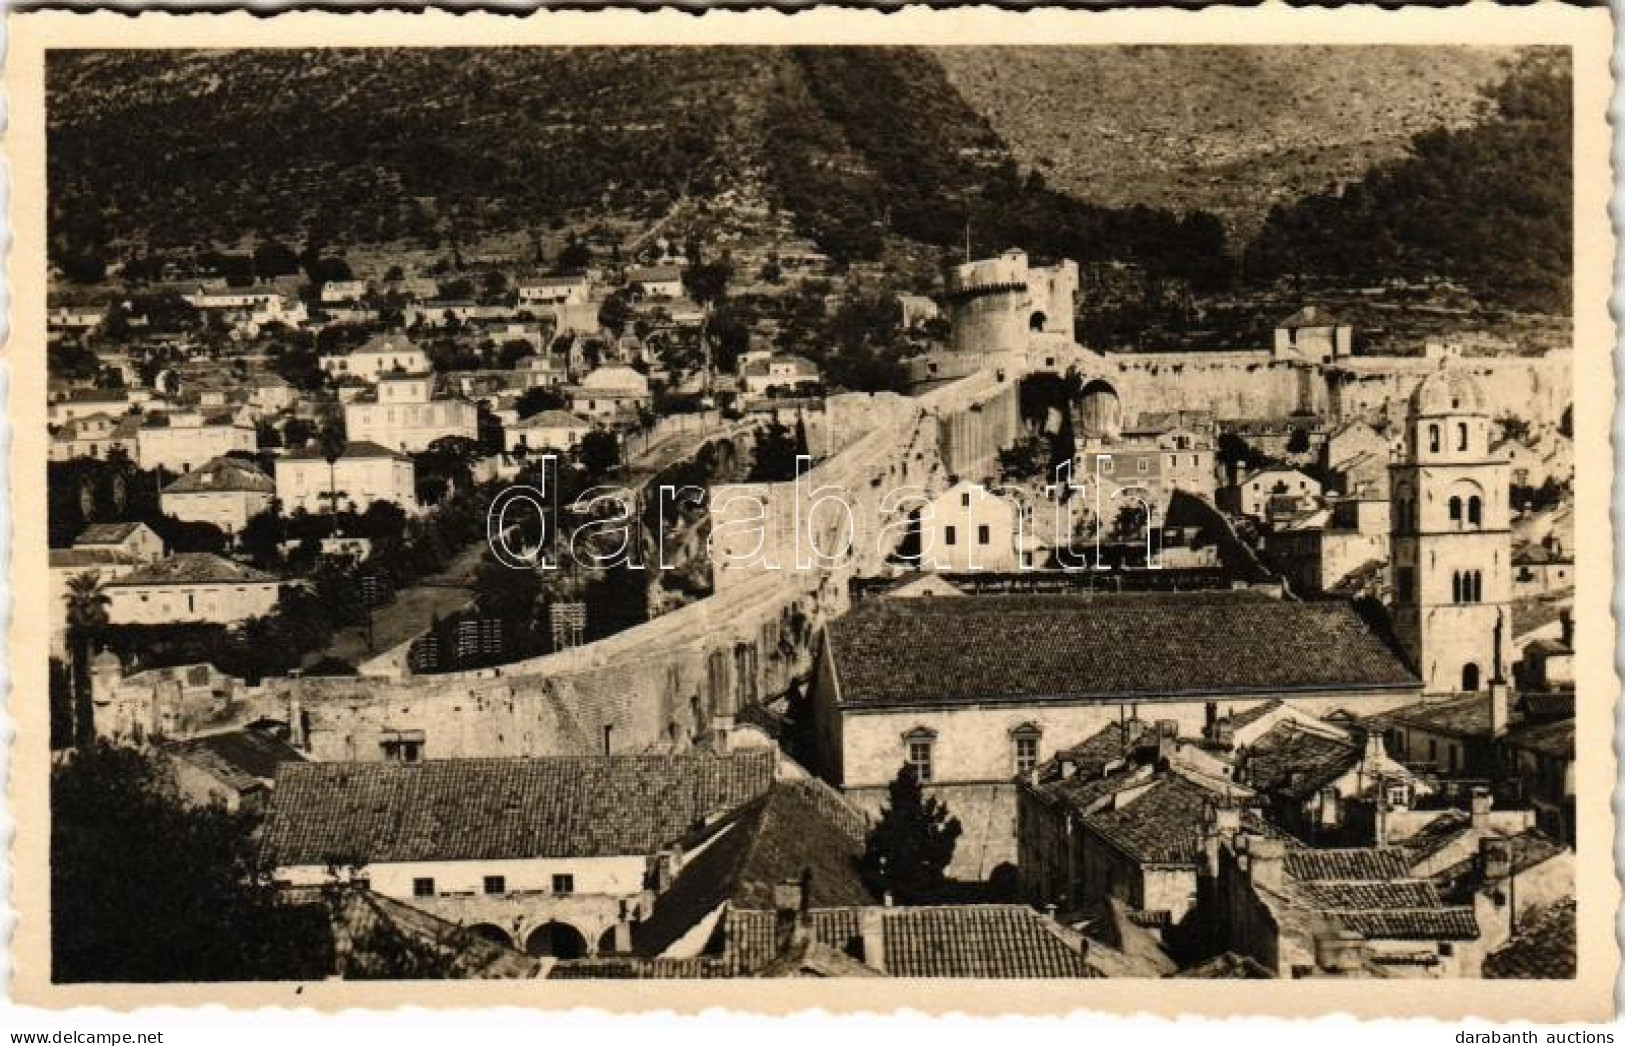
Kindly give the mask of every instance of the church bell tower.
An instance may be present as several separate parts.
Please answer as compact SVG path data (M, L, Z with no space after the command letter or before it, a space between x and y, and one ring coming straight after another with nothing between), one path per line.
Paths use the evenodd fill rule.
M1481 387L1467 375L1442 369L1423 380L1410 399L1401 455L1391 466L1391 553L1393 592L1392 615L1397 639L1422 679L1424 695L1480 691L1508 679L1511 647L1509 491L1509 464L1491 454L1492 422Z

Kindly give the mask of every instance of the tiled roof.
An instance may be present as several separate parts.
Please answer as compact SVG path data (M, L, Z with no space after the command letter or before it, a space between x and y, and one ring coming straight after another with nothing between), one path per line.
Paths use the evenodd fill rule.
M1439 907L1390 910L1368 910L1330 913L1347 928L1369 939L1390 940L1474 940L1480 935L1473 909L1465 907Z
M1567 719L1559 721L1518 727L1509 731L1505 741L1511 745L1570 760L1574 759L1574 719Z
M1306 798L1342 775L1361 759L1362 749L1351 742L1307 730L1296 722L1286 721L1276 724L1259 736L1246 750L1244 778L1246 783L1262 792L1277 793L1293 798Z
M1571 897L1551 906L1528 920L1508 944L1486 957L1483 964L1483 977L1493 979L1567 979L1575 977L1577 971L1576 952L1576 902Z
M343 965L332 972L353 980L379 976L382 971L396 972L400 959L394 950L403 944L437 965L444 964L443 976L449 979L527 979L541 977L547 960L533 957L401 901L364 889L341 890L297 888L284 891L292 899L311 899L326 909L335 931L341 926L349 947L335 950L335 958L342 958ZM389 951L381 955L380 946Z
M515 427L523 429L538 428L591 428L591 423L565 411L554 409L549 409L520 419Z
M107 587L124 587L162 585L242 584L277 583L279 579L273 575L236 563L211 553L177 553L163 560L145 565L127 575L109 582Z
M97 523L86 526L73 541L76 546L119 544L128 539L143 524L135 522L120 522L118 523Z
M640 953L658 955L725 901L736 908L772 910L774 886L809 872L810 906L821 908L870 905L880 900L866 887L857 868L865 847L864 821L838 795L809 780L776 783L768 793L744 809L720 837L683 867L675 882L656 899L652 916L636 927L634 944Z
M829 646L844 705L946 704L1004 699L1020 700L1217 695L1240 693L1414 688L1418 681L1345 603L1296 603L1243 592L1092 596L992 596L947 600L868 600L828 626Z
M1141 864L1188 864L1195 861L1201 849L1199 834L1206 810L1216 797L1212 793L1177 776L1166 776L1121 807L1085 815L1083 821L1085 828L1097 834L1118 850Z
M1320 306L1309 305L1301 308L1280 322L1277 327L1284 329L1291 329L1340 325L1341 321L1331 312Z
M163 489L166 494L235 492L252 493L275 493L275 482L251 463L237 458L222 456L210 460L198 468L182 476Z
M76 548L66 549L49 549L49 567L54 568L87 568L121 566L133 566L137 562L134 557L120 550L107 548Z
M1530 829L1506 837L1510 845L1512 874L1518 875L1565 852L1565 846L1536 829ZM1434 878L1445 888L1476 884L1482 880L1482 871L1476 854L1439 871Z
M1350 849L1338 850L1288 850L1283 869L1290 874L1283 884L1292 910L1316 919L1329 919L1368 938L1390 940L1475 940L1479 933L1473 908L1446 906L1432 881L1409 877L1408 855L1401 848Z
M278 738L259 730L236 730L166 743L162 747L167 754L201 767L239 791L249 790L275 778L278 766L285 762L304 762L304 755Z
M1306 848L1290 850L1286 853L1284 868L1294 878L1305 881L1385 881L1404 878L1409 875L1410 863L1404 849L1397 847L1322 849Z
M1384 714L1383 721L1401 723L1428 731L1466 737L1487 736L1491 730L1491 698L1487 691L1439 701L1427 701L1398 708Z
M342 459L364 459L391 458L404 461L411 460L408 456L389 449L374 441L348 441L341 456ZM297 460L301 461L320 460L325 462L325 455L318 447L308 447L288 453L283 460Z
M878 909L884 950L884 972L893 977L1016 978L1064 978L1100 976L1085 960L1080 941L1067 940L1068 931L1033 909L1019 905L963 905L957 906ZM754 969L771 961L775 954L776 912L730 910L725 925L730 951L745 969ZM814 909L808 915L815 940L864 961L860 909Z
M271 814L265 827L264 842L277 864L324 864L337 854L371 863L650 854L692 833L705 819L728 814L770 788L775 774L776 753L765 749L719 757L710 755L648 756L635 755L432 760L416 765L377 762L285 764L279 768Z

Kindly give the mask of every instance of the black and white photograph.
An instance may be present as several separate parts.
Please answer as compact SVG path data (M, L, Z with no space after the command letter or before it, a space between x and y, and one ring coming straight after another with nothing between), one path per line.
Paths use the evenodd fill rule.
M44 692L13 692L36 711L50 823L20 824L48 847L48 982L57 987L222 983L852 979L1016 981L1088 1006L1089 980L1572 982L1582 918L1612 925L1613 894L1580 889L1587 860L1611 878L1610 762L1577 775L1576 716L1612 716L1607 418L1576 424L1576 376L1605 378L1611 344L1577 338L1576 232L1607 215L1576 216L1575 49L1539 43L377 46L145 45L44 50L44 330L12 329L39 344L34 463L12 465L43 506L42 549L21 530L12 558L49 562L29 614Z

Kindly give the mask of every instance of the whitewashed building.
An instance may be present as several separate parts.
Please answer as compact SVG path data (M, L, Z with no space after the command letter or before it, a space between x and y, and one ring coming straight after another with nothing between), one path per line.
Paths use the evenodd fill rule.
M157 562L147 564L106 584L109 623L117 625L158 625L182 623L233 624L272 612L277 603L281 583L276 577L209 553L179 553Z
M212 524L230 535L240 534L249 519L269 506L276 488L273 481L249 461L225 456L212 459L166 486L160 496L161 509L167 514L185 521Z
M410 514L419 510L415 492L415 467L410 457L369 441L355 441L347 444L342 455L334 462L330 476L329 463L319 451L309 450L292 453L275 461L275 492L286 513L301 509L314 514L329 511L330 483L340 507L352 506L361 512L376 501L394 503Z
M346 432L353 441L374 443L405 452L425 450L433 441L446 437L477 438L478 420L477 407L465 399L437 395L434 375L425 372L381 373L372 395L359 397L345 406Z

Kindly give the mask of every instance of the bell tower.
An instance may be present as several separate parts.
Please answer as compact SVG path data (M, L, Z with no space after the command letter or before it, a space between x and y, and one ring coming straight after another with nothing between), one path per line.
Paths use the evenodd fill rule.
M1423 380L1410 399L1399 459L1391 464L1391 555L1393 590L1392 617L1397 638L1422 679L1424 694L1433 695L1487 690L1491 683L1508 680L1511 644L1509 490L1508 463L1490 453L1493 423L1481 387L1466 374L1441 369Z

